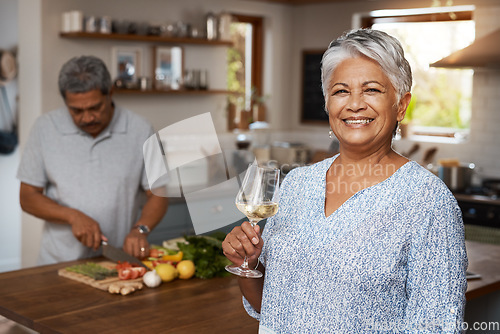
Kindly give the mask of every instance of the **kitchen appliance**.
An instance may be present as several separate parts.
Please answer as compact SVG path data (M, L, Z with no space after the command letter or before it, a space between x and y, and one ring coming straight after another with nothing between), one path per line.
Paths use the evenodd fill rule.
M466 239L481 242L496 244L500 244L500 180L496 179L485 179L480 186L470 186L463 191L454 193L456 199L462 212L462 216L465 227L465 233Z
M448 186L451 191L458 192L463 191L471 186L473 171L474 173L475 164L471 163L461 163L461 164L446 166L448 165L440 165L438 168L438 175L441 180Z
M277 161L278 165L284 167L292 167L292 165L305 165L308 160L308 150L306 146L302 143L280 142L274 142L271 147L271 160Z

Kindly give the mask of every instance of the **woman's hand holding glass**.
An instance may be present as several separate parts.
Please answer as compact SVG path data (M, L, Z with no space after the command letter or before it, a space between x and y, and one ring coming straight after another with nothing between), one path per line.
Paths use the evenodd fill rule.
M241 227L234 229L228 237L226 237L224 251L227 257L231 260L235 253L243 257L243 262L240 266L236 265L241 261L232 261L235 265L226 266L226 270L238 276L249 278L258 278L262 277L262 273L255 269L251 269L248 262L249 258L257 258L262 248L262 241L260 238L260 231L257 224L260 220L273 216L278 210L279 183L280 173L280 169L260 167L256 164L250 164L245 175L242 185L236 197L235 203L238 209L248 217L249 223L245 222ZM255 257L255 245L261 244L257 255Z
M249 222L244 222L241 226L237 226L228 234L223 242L223 248L225 256L235 265L240 266L243 264L245 256L247 256L248 264L250 268L255 268L258 262L258 258L260 255L263 245L263 241L260 232L260 228L257 224L253 227Z

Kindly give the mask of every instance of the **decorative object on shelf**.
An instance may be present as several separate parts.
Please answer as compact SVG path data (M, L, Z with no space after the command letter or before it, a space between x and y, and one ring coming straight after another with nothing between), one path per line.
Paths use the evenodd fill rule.
M252 115L253 121L255 122L259 121L260 122L265 122L266 120L266 103L265 105L266 100L271 96L267 95L262 95L257 91L255 87L252 87L251 93Z
M209 40L216 40L219 38L218 33L218 19L217 17L214 13L210 12L207 14L205 18L206 24L206 38Z
M112 47L111 75L113 80L120 82L122 86L121 88L137 88L138 77L141 75L142 67L143 50L139 47Z
M190 90L208 90L208 70L203 70L195 69L193 70L186 70L184 73L184 83L183 88Z
M227 12L221 12L218 17L218 24L219 22L218 28L219 34L218 36L220 40L224 40L228 41L231 40L231 34L230 27L234 20L233 21L233 16Z
M112 32L112 20L110 16L103 16L99 21L99 32L103 34L111 34Z
M97 32L98 28L99 20L98 18L92 15L89 16L85 18L84 31L93 33Z
M61 28L62 32L79 32L83 31L83 15L82 11L76 10L71 11L62 13L62 15Z
M165 47L167 46L155 46L154 49L154 87L158 90L179 90L183 85L184 62L183 61L183 48L179 46Z

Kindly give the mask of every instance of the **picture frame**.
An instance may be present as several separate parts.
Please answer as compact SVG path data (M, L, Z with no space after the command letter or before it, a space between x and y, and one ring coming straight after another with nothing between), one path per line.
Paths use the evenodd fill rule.
M183 88L184 58L184 51L182 46L153 46L153 68L154 88L160 90L178 90Z
M112 49L111 74L110 72L113 81L120 79L124 85L130 86L136 84L138 79L142 74L143 49L139 47L113 47Z

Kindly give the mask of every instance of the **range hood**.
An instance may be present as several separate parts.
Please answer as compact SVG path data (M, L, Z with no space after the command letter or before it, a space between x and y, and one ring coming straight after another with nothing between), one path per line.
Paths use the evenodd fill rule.
M433 67L456 68L474 68L479 67L496 68L500 68L500 29L473 41L473 43L466 47L453 53L446 57L429 65Z

